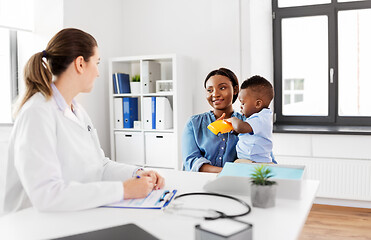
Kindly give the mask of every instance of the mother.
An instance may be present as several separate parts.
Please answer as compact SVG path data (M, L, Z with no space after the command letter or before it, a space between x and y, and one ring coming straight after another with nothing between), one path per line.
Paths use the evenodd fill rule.
M236 150L236 146L238 139L237 134L229 133L214 135L207 127L209 124L222 117L226 118L235 117L243 119L242 114L234 111L232 105L237 99L239 91L239 85L238 80L234 73L230 70L225 68L220 68L209 73L206 78L204 84L206 92L206 98L208 102L213 109L204 113L192 116L186 125L183 133L182 144L182 148L183 162L185 170L189 171L212 172L216 173L221 171L226 162L233 162L237 157Z

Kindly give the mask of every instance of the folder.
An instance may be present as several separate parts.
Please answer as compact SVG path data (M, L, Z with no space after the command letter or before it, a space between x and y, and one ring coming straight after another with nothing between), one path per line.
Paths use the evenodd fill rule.
M280 179L284 179L301 180L303 176L304 172L304 168L300 166L295 166L281 165L266 165L266 167L270 169L273 176L271 180ZM227 176L251 177L251 175L255 170L255 168L259 165L257 164L234 163L227 162L224 166L222 171L219 173L218 177Z
M151 97L151 108L152 124L152 129L156 129L156 97Z
M165 129L169 129L173 128L173 113L169 99L165 97L157 97L156 100L156 129L164 130Z
M123 100L123 116L124 120L123 127L126 128L133 128L134 126L134 121L138 120L138 99L136 98L132 98L124 97Z
M177 190L166 190L163 189L159 190L153 190L147 197L138 199L132 199L122 200L118 202L111 204L102 206L102 207L117 208L122 208L143 209L161 209L169 205L169 204L172 200L177 192Z
M114 122L114 127L117 128L122 128L124 127L123 122L123 107L122 98L114 98Z
M144 120L143 127L145 129L152 129L152 98L150 97L144 97L143 100L143 122Z
M124 73L115 73L113 74L113 78L114 84L116 81L116 86L118 86L117 92L121 94L128 93L130 93L130 82L129 75Z
M143 81L143 93L154 93L156 90L156 80L162 79L161 78L161 64L157 62L146 60L142 62L142 66L141 81Z
M211 192L223 193L224 194L246 195L250 195L251 173L258 164L240 163L232 163L228 162L224 165L223 169L216 179L204 185L204 190ZM267 167L270 168L274 175L271 179L277 182L277 198L294 199L300 199L302 192L302 185L305 173L305 166L295 165L267 164Z

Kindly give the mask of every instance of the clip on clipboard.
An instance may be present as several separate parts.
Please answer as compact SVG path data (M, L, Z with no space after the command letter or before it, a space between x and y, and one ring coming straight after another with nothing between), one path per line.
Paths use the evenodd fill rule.
M174 197L177 192L177 190L153 190L146 198L136 199L130 199L103 206L101 207L118 208L122 208L143 209L161 209L167 206L171 201Z

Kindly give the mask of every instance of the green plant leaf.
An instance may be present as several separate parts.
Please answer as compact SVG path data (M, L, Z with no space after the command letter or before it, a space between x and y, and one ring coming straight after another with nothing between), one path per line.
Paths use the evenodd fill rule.
M253 184L260 185L272 185L276 183L274 181L270 181L269 179L274 176L271 172L271 170L268 166L261 164L256 166L255 167L253 172L251 175L251 181Z
M140 75L136 75L132 77L132 82L140 82Z

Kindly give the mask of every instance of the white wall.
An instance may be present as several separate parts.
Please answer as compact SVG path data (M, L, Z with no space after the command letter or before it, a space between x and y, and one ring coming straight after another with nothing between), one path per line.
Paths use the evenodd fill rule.
M18 34L18 63L19 67L18 71L20 92L23 92L24 87L23 72L24 67L29 58L34 54L42 51L45 49L48 42L54 35L57 32L62 29L63 23L63 0L55 0L51 1L47 0L34 0L34 29L32 32L24 31L19 31Z
M239 76L241 71L240 66L240 47L239 0L206 0L202 1L194 0L182 0L178 1L166 0L157 1L147 0L126 0L123 7L124 9L123 20L124 37L122 40L122 47L124 51L124 55L139 55L169 53L177 53L188 57L192 62L195 79L189 79L189 84L193 85L194 112L197 113L203 112L209 109L208 105L204 97L203 83L206 76L210 71L223 66L229 68Z
M88 94L82 94L77 97L78 101L85 107L93 122L98 133L102 147L108 157L110 154L109 126L108 79L108 59L115 56L122 56L125 52L123 48L124 31L123 26L123 3L126 1L118 0L107 0L103 1L93 0L64 0L64 27L72 27L81 29L93 35L97 41L101 58L100 71L100 77L96 80L94 88L92 92Z

